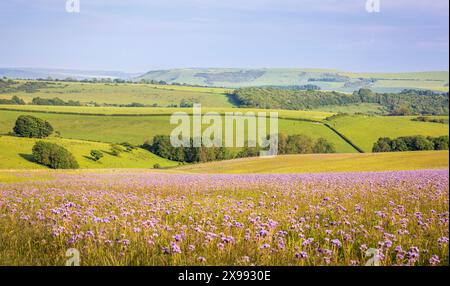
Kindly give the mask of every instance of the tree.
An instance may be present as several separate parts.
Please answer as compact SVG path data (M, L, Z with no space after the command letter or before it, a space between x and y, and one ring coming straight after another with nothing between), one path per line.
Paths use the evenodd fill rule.
M434 150L449 150L449 136L439 136L441 137L433 138L429 138L429 140L433 142L434 146Z
M391 141L391 151L401 152L406 151L410 150L409 149L407 142L406 143L405 138L398 138Z
M98 150L91 150L90 154L91 156L94 161L99 161L102 157L103 159L104 155L103 152L102 152Z
M16 121L15 126L13 129L15 135L22 137L35 138L43 138L47 137L53 133L53 128L50 123L39 118L34 117L29 115L20 115Z
M297 135L293 135L289 136L287 145L287 149L289 154L309 154L313 153L313 140L309 137L305 135L301 134Z
M282 155L283 154L288 154L288 136L284 134L280 133L279 135L278 133L278 154Z
M423 150L434 150L434 146L433 142L432 142L423 136L418 136L414 137L414 150L420 151Z
M336 153L336 151L334 145L330 142L329 142L324 138L319 138L314 145L313 150L313 152L317 154L328 153Z
M33 147L32 152L33 159L38 163L49 167L55 169L78 169L79 165L74 157L68 150L63 147L56 144L42 141L37 141Z
M374 144L372 152L390 152L392 151L391 144L392 140L390 138L384 137L386 138L379 138L377 142Z

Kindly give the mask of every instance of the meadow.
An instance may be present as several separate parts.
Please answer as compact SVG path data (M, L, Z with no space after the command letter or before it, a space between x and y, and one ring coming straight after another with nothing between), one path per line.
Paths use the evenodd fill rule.
M340 116L333 119L329 122L330 125L344 135L360 148L366 152L371 152L373 145L379 138L384 137L396 138L403 136L413 136L418 135L438 137L439 136L444 136L449 134L449 125L445 124L414 121L410 120L418 116L379 116L357 115L351 115L349 116ZM436 117L437 118L441 118L448 119L448 116Z
M449 155L448 151L421 151L417 152L368 153L342 154L314 154L286 155L269 158L245 158L221 162L214 162L183 166L175 169L177 172L199 174L246 174L250 173L255 174L310 173L337 172L358 172L381 171L417 170L424 169L448 169L449 163Z
M0 110L13 111L18 111L46 113L85 115L113 115L118 116L122 115L127 116L163 115L170 115L176 112L185 112L189 114L193 113L193 108L171 108L149 107L103 107L81 106L55 106L33 105L0 105ZM202 114L210 112L216 112L222 114L226 112L239 112L243 113L250 112L262 112L266 113L271 112L276 112L279 114L279 118L288 119L297 119L315 121L320 121L335 114L336 112L323 111L297 110L266 109L244 108L240 108L234 107L230 108L218 107L201 107Z
M0 134L5 134L11 131L18 116L25 114L29 114L49 121L60 134L65 138L98 141L112 143L120 143L126 141L136 145L141 145L146 141L151 139L156 135L169 135L176 126L170 124L170 116L166 115L150 116L105 116L45 113L31 113L15 111L0 111ZM335 133L322 124L314 122L297 120L279 119L279 131L288 134L304 134L316 139L320 137L326 138L335 145L337 151L342 153L357 152L354 148L342 139ZM204 124L203 129L209 126Z
M65 265L67 249L77 249L80 254L80 265L288 265L297 266L320 265L366 265L371 255L379 265L449 265L449 179L448 170L325 174L259 175L191 175L155 173L148 171L116 170L112 172L52 172L53 179L14 183L0 183L0 265ZM50 171L34 171L35 176L46 176Z
M35 163L32 159L32 149L35 142L40 141L52 142L64 147L74 155L81 168L86 169L124 168L153 168L154 164L158 164L162 167L169 167L176 166L178 163L167 160L157 156L145 150L138 148L128 152L122 152L118 157L111 154L111 145L106 143L93 142L58 138L37 139L27 138L22 138L7 136L0 136L0 169L46 169L47 167ZM104 156L101 160L95 162L90 155L91 150L98 150L103 152Z
M233 105L226 94L231 90L220 88L213 88L191 87L167 85L107 83L60 82L56 83L51 82L47 88L41 88L34 92L27 92L23 91L19 92L4 93L0 93L0 98L8 99L15 95L21 98L27 102L31 102L34 97L49 98L53 98L57 97L65 101L72 100L84 103L95 102L99 104L129 104L134 102L149 105L155 104L165 107L171 104L179 104L183 100L191 102L201 102L203 106L215 107L219 106L224 107L232 107ZM18 81L18 84L22 84L26 81Z

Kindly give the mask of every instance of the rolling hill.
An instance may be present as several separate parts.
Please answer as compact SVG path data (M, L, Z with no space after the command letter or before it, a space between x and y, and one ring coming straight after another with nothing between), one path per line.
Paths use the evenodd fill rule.
M368 154L332 154L292 155L278 156L274 158L246 158L220 162L216 162L184 166L172 170L179 172L201 174L205 173L209 174L222 173L231 174L262 173L311 173L334 172L353 172L376 171L410 170L421 169L447 169L449 165L448 151L427 151L423 152L376 153Z
M111 148L110 144L77 140L63 139L59 138L37 139L23 138L7 136L0 136L0 169L46 169L46 167L33 162L31 155L33 146L35 142L41 140L51 142L62 146L69 150L75 157L81 168L86 169L126 168L153 168L154 164L158 164L162 167L167 167L176 166L178 163L161 158L143 149L135 149L130 152L122 152L119 157L109 154ZM91 150L99 150L104 153L104 157L99 162L94 162L90 157Z
M324 90L331 90L347 92L351 92L360 88L369 88L377 92L397 92L408 88L427 89L439 91L448 91L449 73L445 71L402 73L356 73L327 69L303 69L299 68L285 69L266 68L256 69L243 69L231 68L227 69L219 68L189 68L185 69L179 69L151 71L136 78L139 80L143 79L195 85L217 86L230 88L256 86L283 86L312 84L318 86Z

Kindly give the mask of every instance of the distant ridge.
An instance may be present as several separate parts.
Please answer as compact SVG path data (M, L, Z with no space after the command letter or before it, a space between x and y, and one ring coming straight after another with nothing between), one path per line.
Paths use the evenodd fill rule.
M351 92L360 88L370 88L376 91L383 92L394 92L406 89L427 89L439 91L448 91L449 71L414 72L402 73L357 73L341 71L330 69L275 68L248 69L230 68L185 68L181 69L155 70L147 73L136 78L138 80L144 79L146 80L163 81L171 83L234 88L256 86L275 86L314 85L319 87L324 90L334 90L338 91Z
M327 69L301 68L260 68L256 69L244 68L187 68L160 70L153 70L144 74L130 73L115 71L92 71L68 69L24 68L0 68L0 77L4 77L16 79L44 79L48 78L59 79L73 78L79 80L97 78L107 78L139 81L143 80L159 82L163 81L170 84L181 84L232 88L270 86L304 86L308 85L325 90L331 90L345 92L352 92L361 88L368 88L378 92L398 92L404 89L419 89L448 92L449 88L449 71L443 71L388 73L358 73Z
M79 80L86 79L99 78L109 78L132 79L140 74L133 74L117 71L92 71L69 69L63 69L29 68L0 68L0 77L4 77L16 79L45 79L50 77L53 79L59 79L61 80L70 77Z

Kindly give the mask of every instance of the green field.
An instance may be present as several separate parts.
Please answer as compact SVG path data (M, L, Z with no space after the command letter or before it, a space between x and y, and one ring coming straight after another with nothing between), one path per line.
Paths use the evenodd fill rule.
M170 116L163 115L155 116L104 116L82 115L53 114L49 113L30 113L14 111L0 111L0 134L6 134L11 131L18 116L25 114L29 114L49 121L57 131L59 131L62 137L66 138L96 141L114 143L118 143L126 141L138 145L143 144L146 140L150 140L156 135L169 135L176 126L170 124ZM337 152L342 153L356 152L356 150L328 128L322 124L313 122L281 119L279 122L279 131L288 134L304 134L316 139L320 137L326 138L335 145ZM204 124L204 128L209 127Z
M194 87L163 85L141 84L125 84L87 83L73 82L55 83L51 82L47 88L41 88L36 92L22 92L0 93L0 98L8 99L15 95L30 103L34 97L49 98L53 98L57 97L65 101L72 100L84 103L95 102L99 104L129 104L134 102L149 105L157 104L159 106L165 107L171 104L178 104L183 100L191 102L200 103L206 107L232 107L233 105L226 94L231 90L220 88L208 88ZM20 85L26 81L18 81Z
M292 155L278 156L274 158L248 158L233 160L222 162L214 162L202 164L185 166L174 169L175 171L190 173L228 173L232 174L253 173L308 173L331 172L353 172L376 171L410 170L423 169L447 169L449 165L449 151L425 151L423 152L378 153L366 154L332 154Z
M353 114L357 113L372 114L383 114L387 113L384 107L381 105L374 103L359 103L361 104L344 105L340 105L342 106L336 105L324 106L319 108L315 108L314 111L332 112L337 113L344 113Z
M385 137L396 138L402 136L412 136L416 135L435 136L433 137L448 135L449 133L449 124L411 121L417 116L374 116L354 115L352 116L341 116L332 120L329 124L352 141L355 144L367 152L371 152L374 143L381 137ZM448 116L442 116L438 118L444 118L448 119Z
M193 109L191 108L170 108L148 107L101 107L79 106L54 106L32 105L0 105L0 110L30 111L50 113L73 114L109 115L127 115L131 116L152 115L170 115L176 112L185 112L192 115ZM320 121L336 113L333 112L323 111L284 110L274 109L269 110L265 109L241 108L233 107L235 108L217 107L213 108L209 107L202 107L202 113L213 112L221 113L222 114L226 112L243 112L241 113L252 112L277 112L280 118L295 119L303 119L316 121Z
M177 165L177 163L159 157L143 149L136 149L130 152L122 152L119 158L107 153L111 152L109 144L57 138L50 138L44 140L63 146L71 152L77 160L81 168L101 169L106 168L153 168L154 164L160 164L161 167L168 167ZM34 144L38 139L21 138L8 136L0 136L0 169L40 169L46 167L33 162L31 158L32 148ZM90 150L99 150L104 153L104 157L100 161L95 162L89 158Z

